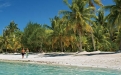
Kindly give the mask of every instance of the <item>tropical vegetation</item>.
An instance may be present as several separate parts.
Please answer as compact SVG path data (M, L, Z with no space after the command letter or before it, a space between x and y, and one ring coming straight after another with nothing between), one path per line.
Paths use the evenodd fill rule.
M3 34L0 37L0 52L20 52L21 48L29 48L31 52L70 52L93 51L98 51L96 50L105 51L112 51L114 52L118 50L121 50L121 7L121 0L112 0L114 1L114 5L108 5L110 6L104 5L102 4L100 0L72 0L71 4L70 2L69 4L68 0L63 0L63 1L67 6L70 10L62 10L58 11L59 16L55 16L52 18L50 20L51 25L34 23L29 21L23 31L22 31L19 29L17 24L13 21L3 30ZM97 9L96 7L98 4L99 8ZM105 11L109 13L105 15Z

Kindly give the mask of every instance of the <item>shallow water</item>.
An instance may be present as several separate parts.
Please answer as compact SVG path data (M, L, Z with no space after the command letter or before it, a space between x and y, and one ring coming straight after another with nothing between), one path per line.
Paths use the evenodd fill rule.
M25 63L20 62L22 63L12 62L5 62L1 61L3 62L0 61L0 75L121 75L121 72L116 70L103 69L91 68L74 67L70 66L64 66L50 65L48 64L49 65L43 64L37 64L27 63L23 62Z

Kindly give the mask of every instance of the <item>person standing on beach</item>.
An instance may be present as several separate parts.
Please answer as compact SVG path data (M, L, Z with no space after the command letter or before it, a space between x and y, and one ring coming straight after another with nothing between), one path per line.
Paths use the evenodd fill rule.
M26 54L26 58L28 58L29 50L27 47Z
M22 60L24 57L25 52L24 47L21 52L22 56Z

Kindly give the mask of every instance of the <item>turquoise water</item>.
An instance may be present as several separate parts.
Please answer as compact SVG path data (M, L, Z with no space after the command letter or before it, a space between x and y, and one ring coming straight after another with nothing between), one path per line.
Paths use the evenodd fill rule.
M42 64L38 64L24 63L20 62L22 63L12 62L5 62L1 61L3 62L0 61L0 75L121 75L121 72L116 70L99 69L95 68L81 68L79 67L65 66L49 65Z

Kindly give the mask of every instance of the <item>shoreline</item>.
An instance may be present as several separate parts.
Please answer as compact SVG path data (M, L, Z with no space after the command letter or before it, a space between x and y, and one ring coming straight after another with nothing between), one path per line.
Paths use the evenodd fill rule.
M94 52L96 53L92 52L83 52L78 54L72 53L65 53L61 54L63 53L58 54L52 53L45 54L39 53L41 54L36 54L32 55L30 54L28 58L24 58L23 60L21 55L12 55L0 54L0 61L11 61L20 62L18 61L24 62L44 64L60 65L74 66L81 67L100 68L105 68L109 69L120 70L121 72L121 53L100 53Z

